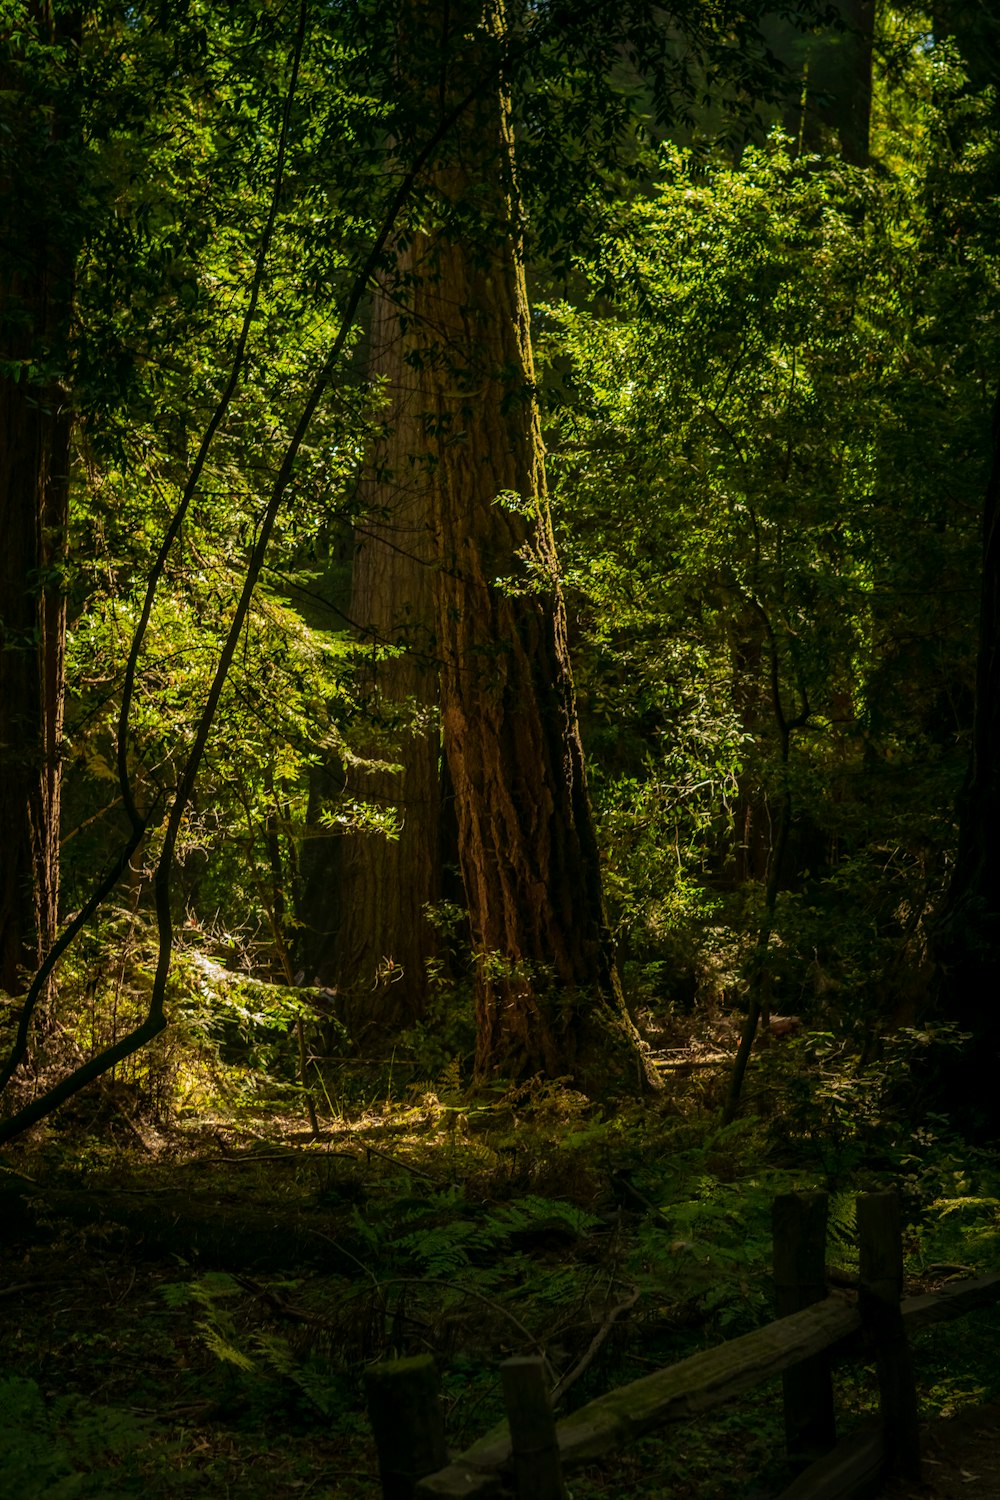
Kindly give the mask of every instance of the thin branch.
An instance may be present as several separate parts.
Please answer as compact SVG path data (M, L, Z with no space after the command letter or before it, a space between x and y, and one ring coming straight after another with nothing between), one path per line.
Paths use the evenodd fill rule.
M358 1137L352 1137L365 1151L369 1156L374 1155L389 1162L393 1165L399 1167L436 1185L441 1186L441 1178L409 1163L404 1160L374 1146ZM338 1153L342 1155L347 1153Z
M120 853L81 909L63 930L47 954L30 986L22 1006L17 1033L7 1061L0 1073L0 1094L4 1089L26 1055L31 1020L34 1010L48 980L62 956L120 880L139 846L146 831L146 824L142 823L133 833ZM12 1138L48 1113L48 1108L39 1109L38 1105L48 1098L46 1093L9 1119L0 1123L0 1144Z
M393 1277L378 1284L383 1288L394 1285L411 1285L421 1287L431 1285L447 1288L476 1299L496 1313L509 1321L521 1334L527 1345L537 1350L540 1354L545 1355L544 1346L510 1311L469 1284L455 1280L430 1277Z
M128 726L139 658L157 592L168 558L194 496L217 431L227 412L239 384L250 334L258 303L279 206L292 109L307 28L307 0L301 0L289 83L286 93L269 211L257 256L253 279L228 382L206 427L185 486L149 575L142 608L127 660L117 734L117 766L123 801L133 828L141 821L133 796L127 761Z
M122 803L122 799L120 795L109 803L101 807L94 813L75 826L60 839L60 847L64 848L71 840L93 823L103 818Z
M137 665L156 593L169 554L194 495L213 440L237 388L264 275L264 269L279 205L292 106L306 33L307 0L302 0L295 40L292 69L285 101L274 183L268 217L256 262L254 278L229 381L205 432L182 495L149 576L145 597L127 661L117 735L116 757L121 799L132 828L131 837L99 886L47 954L24 999L12 1051L0 1075L0 1093L26 1056L31 1020L46 983L61 956L117 884L146 833L158 796L145 816L140 814L133 794L127 761L128 722L134 693ZM166 974L159 995L155 984L147 1018L136 1031L78 1069L66 1079L0 1126L0 1142L20 1132L120 1059L131 1054L165 1027L162 1010Z
M639 1287L633 1285L627 1297L610 1310L576 1366L556 1383L551 1393L551 1397L553 1404L586 1372L602 1346L606 1341L617 1319L635 1305L640 1295Z

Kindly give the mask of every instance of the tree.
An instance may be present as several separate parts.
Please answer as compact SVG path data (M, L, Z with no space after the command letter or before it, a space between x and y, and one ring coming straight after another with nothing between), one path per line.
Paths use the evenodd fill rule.
M387 815L387 822L346 839L336 876L337 936L333 972L348 1029L359 1040L371 1026L389 1034L424 1014L427 998L427 964L436 946L427 908L441 899L441 763L435 623L435 541L431 527L429 490L435 479L425 447L421 384L399 292L421 274L412 241L398 248L391 278L383 276L372 295L370 373L382 402L382 429L366 462L360 497L364 512L355 542L350 616L361 633L366 659L360 670L365 711L374 731L365 749L373 764L357 761L347 769L351 790Z
M991 86L996 87L1000 78L1000 22L993 8L974 0L933 0L929 7L933 36L936 43L953 38L961 54L971 88L978 91Z
M943 1015L967 1031L971 1044L945 1080L948 1108L995 1139L1000 1120L996 1081L997 1056L1000 1051L1000 1011L993 996L1000 953L1000 396L998 392L992 422L992 461L983 508L980 604L974 716L967 778L959 799L959 832L955 863L946 897L936 923L934 953L938 968L937 1002Z
M509 95L496 64L508 42L500 8L471 2L460 9L412 12L408 19L420 28L420 56L435 72L409 80L417 96L429 102L436 73L438 114L456 118L428 172L423 198L406 217L386 282L398 307L398 371L392 417L399 457L392 466L394 539L381 558L403 546L433 586L443 746L454 791L458 845L475 965L478 1073L572 1073L596 1081L615 1041L622 1054L634 1049L635 1035L624 1009L607 927L567 646L566 622L549 518L524 273L522 209L515 174ZM426 630L420 592L405 598L418 630ZM393 561L378 607L399 608L385 590L399 577ZM411 482L400 483L407 462Z
M212 734L238 645L254 613L255 595L283 499L294 478L301 493L308 492L310 446L305 439L315 417L321 424L328 411L322 407L332 374L353 337L356 309L375 260L374 251L348 283L346 318L337 331L330 348L317 352L318 343L326 344L327 327L318 321L311 307L306 315L310 325L300 345L293 344L290 357L281 346L270 364L273 380L270 391L261 391L259 383L249 404L262 401L269 425L282 409L291 383L294 401L304 405L293 420L283 459L276 473L263 469L263 482L270 492L262 511L260 488L234 486L229 462L234 448L241 455L248 471L253 474L255 453L240 428L247 415L233 400L248 368L252 370L264 351L250 353L251 334L266 308L269 329L280 323L286 337L290 310L302 307L298 284L274 307L265 299L265 271L276 232L280 196L284 185L291 117L306 34L306 5L299 6L297 25L285 68L278 69L277 127L270 137L263 131L247 135L240 117L242 82L228 67L206 87L203 58L209 39L197 16L194 20L196 64L189 74L180 67L181 36L166 48L155 27L146 27L144 15L132 11L121 23L123 35L113 37L106 53L97 45L96 69L107 89L96 100L95 117L103 115L108 135L114 135L121 94L133 105L137 94L132 67L150 44L159 66L153 68L153 85L162 84L165 76L186 105L189 90L197 96L203 109L194 113L199 122L208 112L204 107L206 97L230 128L211 142L225 163L224 182L231 187L233 156L241 167L240 147L245 141L250 157L249 171L238 179L232 199L219 194L250 241L245 300L234 312L212 257L215 250L208 222L197 225L193 237L200 249L209 246L209 265L201 268L205 284L233 316L232 328L218 328L221 347L207 384L205 425L188 457L185 426L191 412L191 392L185 390L177 409L167 408L181 430L180 455L167 439L165 456L155 443L140 444L140 466L156 504L165 499L152 466L164 459L169 472L166 526L162 536L143 560L148 570L137 585L131 635L118 685L120 701L110 749L115 768L105 763L105 771L117 784L118 795L101 813L123 809L127 836L118 838L104 870L49 949L30 984L13 1026L14 1035L9 1054L0 1070L0 1087L6 1088L27 1056L33 1018L47 982L64 953L99 911L155 828L158 837L151 874L157 933L155 971L144 1017L123 1035L117 1035L43 1094L29 1101L0 1127L4 1140L20 1132L111 1067L153 1040L168 1024L165 1006L176 911L174 877L177 858L184 848L182 832L193 797L198 773L210 752L225 744L224 732ZM232 515L234 487L240 499L247 499L247 509L236 508L235 527L244 531L239 550L247 546L246 535L251 534L245 571L233 580L232 614L220 630L214 618L206 618L204 597L196 601L197 624L206 628L210 644L206 653L204 640L196 649L207 667L193 722L188 704L179 723L174 719L166 752L147 759L149 716L141 711L146 693L159 691L169 703L177 678L158 660L146 661L146 652L156 621L157 605L169 619L177 619L176 596L162 600L165 582L177 584L171 573L178 552L193 541L196 556L200 522L212 529L214 504L227 500L226 514ZM172 225L162 211L178 181L189 171L192 139L202 148L206 132L194 125L189 112L183 121L188 133L179 146L183 165L177 173L177 157L167 161L165 178L155 182L150 192L140 173L127 174L128 188L137 192L134 204L124 192L115 208L127 202L135 216L122 235L134 252L139 247L148 252L157 288L167 283L168 293L161 301L140 272L136 299L126 312L136 314L132 347L120 348L122 305L114 305L108 314L102 295L106 277L87 311L99 330L104 312L106 325L114 330L115 354L123 355L126 371L135 364L153 365L153 384L162 381L164 371L183 374L185 361L148 360L149 343L164 331L164 302L174 312L179 303L190 305L192 289L196 300L199 289L189 240ZM113 168L104 181L116 184L114 168L128 152L122 150L122 142L95 131L91 146L107 145ZM252 46L233 50L242 65L249 56L253 65L264 52L263 73L268 76L267 45L274 38L265 34L263 48ZM231 447L214 474L208 463L217 435L222 448L223 432ZM267 193L262 214L257 215L261 199L246 191L246 181L263 175ZM242 247L240 232L230 223L225 224L228 254ZM165 141L173 144L172 131L145 136L154 156ZM206 176L200 182L211 199L221 183ZM290 230L296 268L302 262L301 245L295 246L297 224ZM192 361L195 371L203 369L204 349L201 345ZM210 473L216 482L207 505L203 490ZM95 365L88 366L85 349L77 370L94 375ZM137 124L130 119L134 132L130 146L143 132L146 119ZM144 411L143 397L149 393L141 384L135 411ZM273 766L264 764L264 783L273 785ZM316 274L316 260L306 257L305 274ZM130 272L143 257L124 258ZM180 286L188 292L185 299L170 296ZM192 571L181 562L178 573L189 578ZM79 397L88 387L82 378L75 394ZM272 102L265 92L261 108L267 111ZM272 835L274 827L265 819L265 837ZM89 243L99 241L101 220ZM245 664L248 657L248 640L243 640ZM126 392L135 396L135 386L126 384ZM111 212L112 223L126 216ZM284 36L278 36L279 47L284 54ZM198 566L204 567L209 561L201 555ZM116 385L104 369L107 385ZM226 55L226 35L219 53ZM113 230L110 239L121 250ZM303 375L308 384L302 397Z
M926 968L926 916L940 890L952 835L947 810L957 782L971 662L969 584L976 556L971 517L981 493L983 374L995 365L998 332L993 194L969 188L992 156L987 133L954 162L942 147L956 111L981 130L983 104L962 100L959 82L939 59L917 123L882 104L879 169L869 173L789 154L787 140L747 151L736 171L666 151L658 194L621 215L590 271L592 291L614 296L612 317L558 305L547 309L549 351L565 374L553 403L556 497L564 564L582 600L585 723L591 734L606 838L616 876L615 913L626 951L664 971L669 917L694 912L692 947L729 927L744 932L746 993L807 1009L821 1026L868 1028L912 1018L910 985ZM733 843L722 816L727 766L766 812L767 868L732 890ZM755 618L763 648L743 649ZM686 746L687 777L677 774L678 746ZM612 728L596 739L595 707ZM627 760L618 724L631 725Z
M792 118L793 132L807 153L828 150L831 136L837 141L844 160L855 165L867 165L869 160L872 92L872 60L875 18L875 0L838 0L834 7L839 25L834 29L825 28L810 38L804 49L798 119Z
M611 5L602 1L579 12L525 4L505 19L498 7L323 10L316 73L330 93L318 127L294 99L299 62L313 45L308 6L299 7L290 86L262 131L240 129L247 94L234 80L262 36L287 56L281 18L253 7L240 47L228 46L225 21L192 12L155 39L165 62L156 77L166 92L180 79L194 106L182 129L191 142L222 121L221 182L244 213L239 245L246 296L229 339L193 367L204 383L205 429L198 439L188 430L189 405L178 398L174 413L183 483L175 478L163 538L136 601L136 630L125 669L114 761L128 833L105 876L63 931L30 992L5 1078L24 1055L25 1028L46 973L119 880L132 853L156 832L154 895L159 941L147 1020L57 1087L59 1100L162 1029L177 892L172 879L197 778L217 750L216 719L288 492L298 493L308 434L352 345L365 292L401 251L400 229L428 256L428 324L425 426L428 457L442 474L431 509L438 569L437 650L442 662L442 713L481 978L481 1069L508 1055L516 1066L574 1064L609 1027L632 1050L603 921L598 860L588 807L544 485L528 336L519 199L514 181L508 92L520 90L524 158L550 198L537 243L558 264L568 265L576 227L600 213L633 118L629 79L648 78L650 99L664 116L697 86L690 59L726 68L744 94L771 75L753 6L667 16L649 4ZM201 481L214 445L222 446L247 503L239 518L246 568L226 626L205 638L217 652L202 706L174 744L165 779L159 763L136 762L132 723L158 591L199 514ZM320 285L330 289L297 374L274 397L288 440L277 465L247 438L237 390L259 351L252 332L271 290L265 272L272 239L287 232L286 254L316 243L315 212L284 218L307 172L298 134L308 140L313 184L321 158L343 163L323 224L336 247L322 268L312 258L290 304L304 322ZM108 48L109 74L158 28L136 7L116 17L123 36ZM136 206L136 225L159 225L156 193ZM417 91L400 85L422 49L424 73ZM469 380L479 378L495 412L478 412ZM156 244L164 269L179 238L166 233ZM215 174L203 172L196 185L214 202ZM471 479L471 507L463 511L455 486ZM199 222L203 245L213 241L212 211ZM440 293L444 275L453 276L459 304ZM177 279L198 304L199 278ZM238 181L244 143L249 156L245 192ZM172 183L190 172L181 162L166 171ZM277 150L255 154L258 142L281 140ZM284 180L286 145L296 159ZM439 336L456 334L454 351Z
M936 1011L967 1033L967 1045L942 1078L944 1103L961 1121L994 1140L1000 1125L1000 1101L996 1085L996 1065L1000 1042L1000 1012L992 998L1000 952L1000 389L994 395L980 538L978 618L973 710L965 780L957 799L958 835L952 874L932 931ZM957 6L953 10L935 9L935 38L953 33L961 51L968 82L960 75L953 83L964 106L951 129L941 171L943 185L962 197L951 205L942 227L961 248L956 258L958 274L969 280L973 289L997 237L997 185L1000 178L1000 136L997 107L1000 84L1000 19L971 7ZM982 333L969 339L978 350Z
M621 140L635 131L633 100L617 78L645 79L645 99L666 118L683 112L700 64L708 61L765 91L776 86L752 15L729 16L746 48L737 54L724 27L692 10L667 25L642 4L612 16L602 4L577 17L471 3L456 10L403 6L400 16L401 87L413 118L394 138L405 141L453 111L454 119L386 272L384 290L397 303L397 359L407 368L405 399L397 378L393 458L376 501L377 539L361 537L358 604L366 599L381 567L380 601L359 621L392 632L402 610L426 639L421 568L403 555L406 537L434 536L443 749L455 798L459 851L476 963L479 1068L571 1068L589 1025L573 997L591 988L620 1025L622 1002L611 956L566 643L566 621L549 521L528 328L522 202L513 162L514 94L535 209L535 243L557 264L567 265L629 156ZM419 954L414 922L385 911L382 871L401 869L402 842L376 860L373 840L349 870L350 910L340 976L350 975L357 910L368 916L367 960L407 950L412 985ZM395 664L379 668L389 697L414 689ZM409 742L426 769L406 769L416 786L430 788L430 750ZM438 842L427 825L410 847L423 846L423 876ZM416 902L434 885L417 875ZM395 484L406 497L404 514L391 493ZM420 487L426 488L426 516L418 515ZM403 793L413 837L412 799ZM411 422L414 401L425 431ZM430 810L432 791L415 800Z
M23 989L23 971L36 969L55 938L58 911L60 806L66 612L63 574L70 480L71 397L65 379L78 221L76 206L79 151L73 105L72 27L51 5L34 0L24 15L24 29L0 33L0 95L4 103L0 169L0 202L5 230L0 249L0 611L0 989L14 995Z

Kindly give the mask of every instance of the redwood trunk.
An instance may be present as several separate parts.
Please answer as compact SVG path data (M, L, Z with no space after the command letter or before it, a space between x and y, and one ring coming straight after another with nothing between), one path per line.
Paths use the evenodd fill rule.
M59 822L66 616L62 576L68 509L70 416L66 392L50 371L64 351L72 296L72 255L67 243L68 203L56 203L62 129L56 109L50 114L23 87L22 60L14 58L0 80L11 107L0 182L6 231L0 259L0 710L0 987L13 995L23 988L24 970L35 968L54 938L57 921L59 870ZM34 18L50 42L54 35L44 6L34 7Z
M65 604L59 576L67 520L69 423L62 392L0 377L0 594L0 871L0 987L13 995L22 988L23 970L37 967L55 936L58 913L60 764L64 695ZM0 319L11 300L10 282L0 290Z
M420 407L419 376L406 362L414 343L391 290L383 286L375 292L372 321L372 374L383 382L385 431L372 456L363 489L368 513L357 535L350 616L372 647L371 665L364 674L363 701L374 731L363 752L399 766L399 770L351 768L351 793L394 817L399 835L393 838L376 832L355 834L344 842L340 877L337 976L348 1029L357 1040L373 1028L390 1033L425 1014L427 995L427 962L435 950L435 931L426 909L441 897L440 822L440 742L434 620L434 549L430 526L429 473ZM396 260L400 285L409 277L412 251L402 249ZM385 655L384 646L400 649L403 654Z
M474 952L477 1017L477 1073L573 1075L590 1087L626 1064L646 1073L623 1005L603 903L599 858L587 788L548 503L532 355L509 112L498 82L485 82L463 114L433 184L439 208L439 228L415 234L412 241L411 366L419 378L432 526L437 553L436 593L442 737L455 797L459 852ZM454 53L445 100L465 95L481 57L473 40ZM466 5L460 26L452 6L452 38L501 25L496 7Z
M764 22L764 34L789 73L789 91L784 120L785 129L805 153L821 153L838 149L847 162L865 167L869 161L875 0L834 0L833 7L840 25L819 25L810 33L783 19Z
M939 999L944 1015L972 1035L959 1063L945 1073L946 1104L965 1122L985 1126L992 1140L1000 1127L1000 1094L996 1082L1000 1057L1000 1010L994 997L1000 959L1000 391L993 411L993 457L984 505L979 634L973 739L968 774L959 805L959 837L954 870L946 902L937 924L934 943Z

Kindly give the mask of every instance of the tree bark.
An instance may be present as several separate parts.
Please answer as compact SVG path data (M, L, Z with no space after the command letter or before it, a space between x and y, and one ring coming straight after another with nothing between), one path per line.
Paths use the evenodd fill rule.
M508 104L498 78L484 82L464 112L432 183L438 226L414 231L409 299L410 362L419 382L431 525L437 554L436 595L442 737L455 796L459 852L474 954L477 1019L476 1073L571 1075L586 1086L600 1087L617 1068L632 1067L642 1079L648 1072L623 1003L607 922L567 645L567 628L547 499L524 270L521 217ZM450 17L453 46L442 98L459 97L474 85L482 38L501 34L500 8L471 0ZM450 16L442 5L436 21L444 34Z
M344 841L341 854L336 978L347 1028L357 1040L373 1028L388 1035L424 1015L428 994L427 961L435 952L435 933L426 909L441 898L440 822L440 740L434 612L434 547L430 521L430 473L423 430L419 373L407 362L416 353L403 293L413 274L413 246L398 248L392 276L374 291L370 367L387 400L384 432L371 456L361 492L368 511L356 538L350 616L371 644L371 666L364 672L363 701L375 732L362 752L400 766L399 770L350 768L350 793L395 816L398 832L394 838L374 832L353 835ZM402 654L384 655L386 645Z
M960 1061L945 1074L946 1104L967 1123L984 1125L992 1138L1000 1127L1000 1092L997 1088L997 1066L1000 1053L1000 1009L993 998L1000 959L1000 390L993 409L993 453L983 512L979 634L972 747L966 780L959 802L959 835L955 864L946 900L935 926L933 943L939 1006L944 1015L972 1035Z
M64 353L72 300L73 257L66 225L73 213L52 177L66 166L67 122L32 95L23 56L9 53L0 84L12 105L0 176L0 198L4 205L5 237L0 259L0 573L0 987L13 995L23 989L24 970L37 968L56 933L59 877L59 821L66 615L62 573L68 515L71 416L66 390L54 372ZM31 16L45 42L59 40L47 5L31 6Z
M790 90L784 113L784 127L805 153L820 153L838 148L847 162L865 167L869 160L875 0L834 0L840 26L822 26L808 34L784 21L772 20L763 27L769 42L791 75L797 91Z
M934 0L930 7L933 36L936 42L951 38L957 43L968 77L970 88L977 91L996 84L1000 76L1000 18L992 7L979 0Z

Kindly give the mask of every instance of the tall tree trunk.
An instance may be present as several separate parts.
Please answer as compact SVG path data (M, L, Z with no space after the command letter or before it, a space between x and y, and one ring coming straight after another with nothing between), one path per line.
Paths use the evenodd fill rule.
M67 243L71 206L60 199L59 166L65 164L66 124L25 86L25 58L9 51L0 82L9 104L0 186L5 232L0 257L0 721L0 987L13 995L23 988L23 969L36 967L55 936L58 912L60 784L66 618L62 573L68 512L70 416L66 391L51 369L64 353L72 299L72 253ZM43 40L58 40L47 6L37 4L31 10Z
M434 538L437 550L436 591L442 737L454 790L460 859L475 959L478 1073L572 1075L589 1086L627 1065L647 1074L635 1033L624 1007L604 909L598 851L587 788L546 487L522 251L522 231L508 102L497 80L485 83L461 115L446 158L434 173L439 227L413 233L410 305L411 368L418 374ZM441 94L444 103L469 91L481 55L473 38L503 25L498 6L469 1L449 17L456 44ZM433 8L444 33L448 12L424 5L423 20Z
M995 7L982 0L932 0L929 10L935 41L954 40L958 46L971 88L977 92L1000 81L1000 18Z
M1000 967L1000 391L993 412L993 455L984 508L979 634L973 737L968 773L959 804L959 837L955 864L946 901L937 923L933 951L938 971L937 988L941 1012L971 1034L971 1041L958 1065L945 1080L946 1104L964 1119L986 1124L992 1139L1000 1125L1000 1091L997 1079L1000 1062L1000 1011L995 998L996 977Z
M360 833L345 839L341 852L336 977L348 1030L359 1040L373 1026L389 1034L424 1014L427 997L427 960L434 954L435 934L426 909L441 897L440 818L440 738L434 616L434 544L431 530L430 473L423 427L419 373L407 362L415 350L406 310L398 304L413 274L413 246L399 248L391 283L376 288L372 316L372 376L385 384L385 432L371 457L362 490L368 512L356 540L350 616L371 644L372 660L362 692L367 710L379 731L362 750L401 769L350 769L351 792L395 818L398 834ZM401 648L401 654L386 656L382 647Z
M771 727L765 683L764 632L759 615L745 608L732 616L727 629L731 670L731 701L744 733L758 745L765 739ZM773 822L758 770L751 775L745 768L739 778L733 816L734 836L732 879L738 890L753 881L763 886L767 881L773 842Z
M784 112L784 128L807 154L839 149L845 160L856 165L868 165L869 157L875 0L833 0L840 27L824 26L806 34L786 21L770 20L763 29L774 51L788 69L795 84Z

